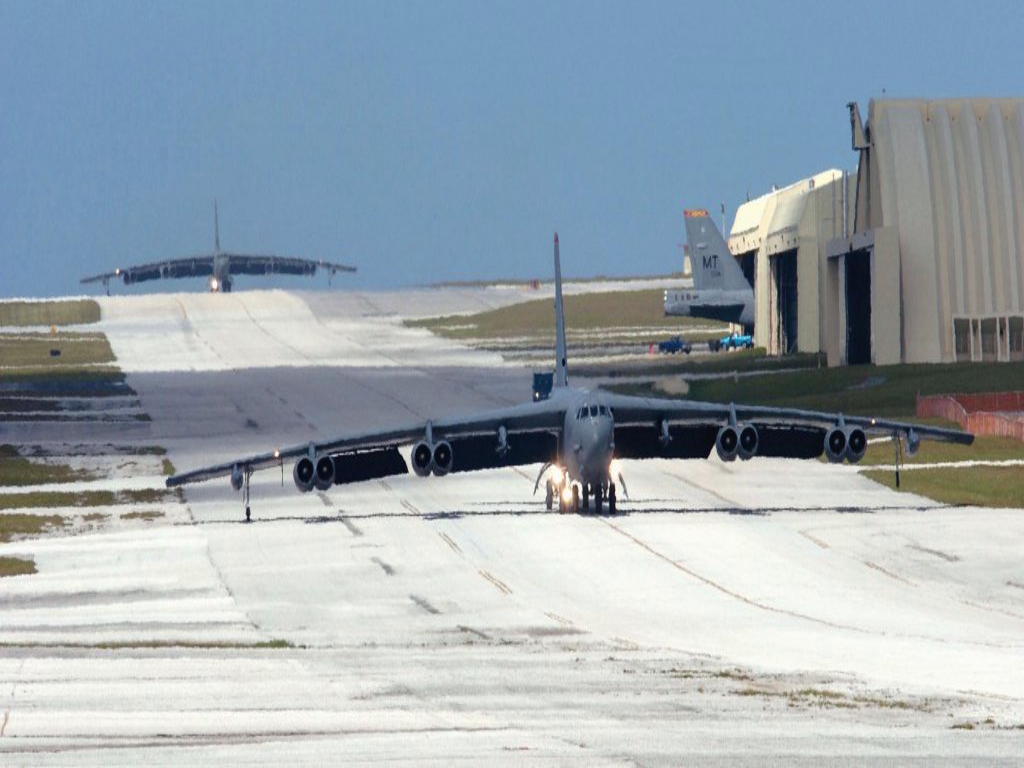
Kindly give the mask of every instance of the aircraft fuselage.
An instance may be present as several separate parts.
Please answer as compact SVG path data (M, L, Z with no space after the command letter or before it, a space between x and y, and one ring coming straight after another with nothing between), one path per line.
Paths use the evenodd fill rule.
M561 458L569 478L582 484L602 485L609 481L609 468L614 454L614 418L611 410L598 394L583 390L567 390L566 395L566 409L563 424Z
M754 324L754 303L752 290L687 289L665 290L664 299L664 315L669 316L679 316L701 318L749 326Z

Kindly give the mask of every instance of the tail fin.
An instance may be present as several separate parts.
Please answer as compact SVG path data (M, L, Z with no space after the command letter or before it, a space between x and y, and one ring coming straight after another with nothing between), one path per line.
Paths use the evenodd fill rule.
M219 234L219 228L218 211L216 198L214 202L215 212L215 253L220 253Z
M554 387L564 387L568 385L567 368L567 357L561 274L558 236L556 231L554 235L555 300L556 342L555 352L556 356L555 366Z
M744 290L752 289L749 283L746 279L741 268L729 250L724 239L706 209L684 210L688 246L695 289Z

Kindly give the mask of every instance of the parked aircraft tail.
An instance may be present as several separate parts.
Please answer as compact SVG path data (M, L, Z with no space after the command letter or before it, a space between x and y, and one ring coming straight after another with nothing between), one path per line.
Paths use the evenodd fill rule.
M556 340L556 353L554 387L564 387L568 385L567 370L567 350L564 317L558 236L556 231L554 235L555 300Z
M707 211L702 209L684 211L688 246L695 289L740 290L751 290L751 285L746 279L740 266L729 250L727 244Z

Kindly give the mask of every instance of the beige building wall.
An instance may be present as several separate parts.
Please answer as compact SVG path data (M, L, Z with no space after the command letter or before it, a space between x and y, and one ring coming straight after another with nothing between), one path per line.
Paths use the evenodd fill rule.
M1016 359L1024 355L1020 334L1015 331L1024 312L1024 99L964 99L960 100L873 100L869 107L868 130L869 148L862 150L857 198L857 231L891 228L898 233L902 349L900 359L905 362L949 362L958 359ZM956 329L969 334L968 342L956 340Z

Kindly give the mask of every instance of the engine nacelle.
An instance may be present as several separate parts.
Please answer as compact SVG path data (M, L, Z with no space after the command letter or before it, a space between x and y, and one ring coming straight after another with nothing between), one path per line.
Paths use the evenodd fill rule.
M757 430L754 426L748 424L739 428L738 447L738 456L744 461L749 459L756 455L759 443L759 438Z
M726 462L734 461L737 455L739 444L739 434L736 428L730 425L721 427L718 432L715 443L716 450L720 459Z
M446 441L442 440L435 445L433 452L433 466L432 470L434 475L440 477L446 475L451 471L453 464L453 453L452 446Z
M315 471L313 484L316 489L322 491L326 491L333 484L335 476L335 465L332 457L328 456L320 456L315 463Z
M312 490L315 482L316 470L314 463L309 457L302 457L295 464L293 470L293 479L296 486L301 492L306 493Z
M831 428L826 434L825 439L824 452L830 463L838 463L842 462L846 455L847 447L847 436L846 431L842 428L837 426Z
M244 481L244 476L242 468L236 464L232 469L230 480L232 489L239 492L242 489Z
M433 446L424 441L421 441L414 446L412 453L412 463L415 474L421 477L425 477L429 475L433 468L433 457L434 451Z
M864 430L859 427L847 428L846 435L846 459L851 463L857 463L862 459L865 453L867 444L867 438Z
M920 446L920 436L912 429L907 432L906 454L909 458L916 454Z

